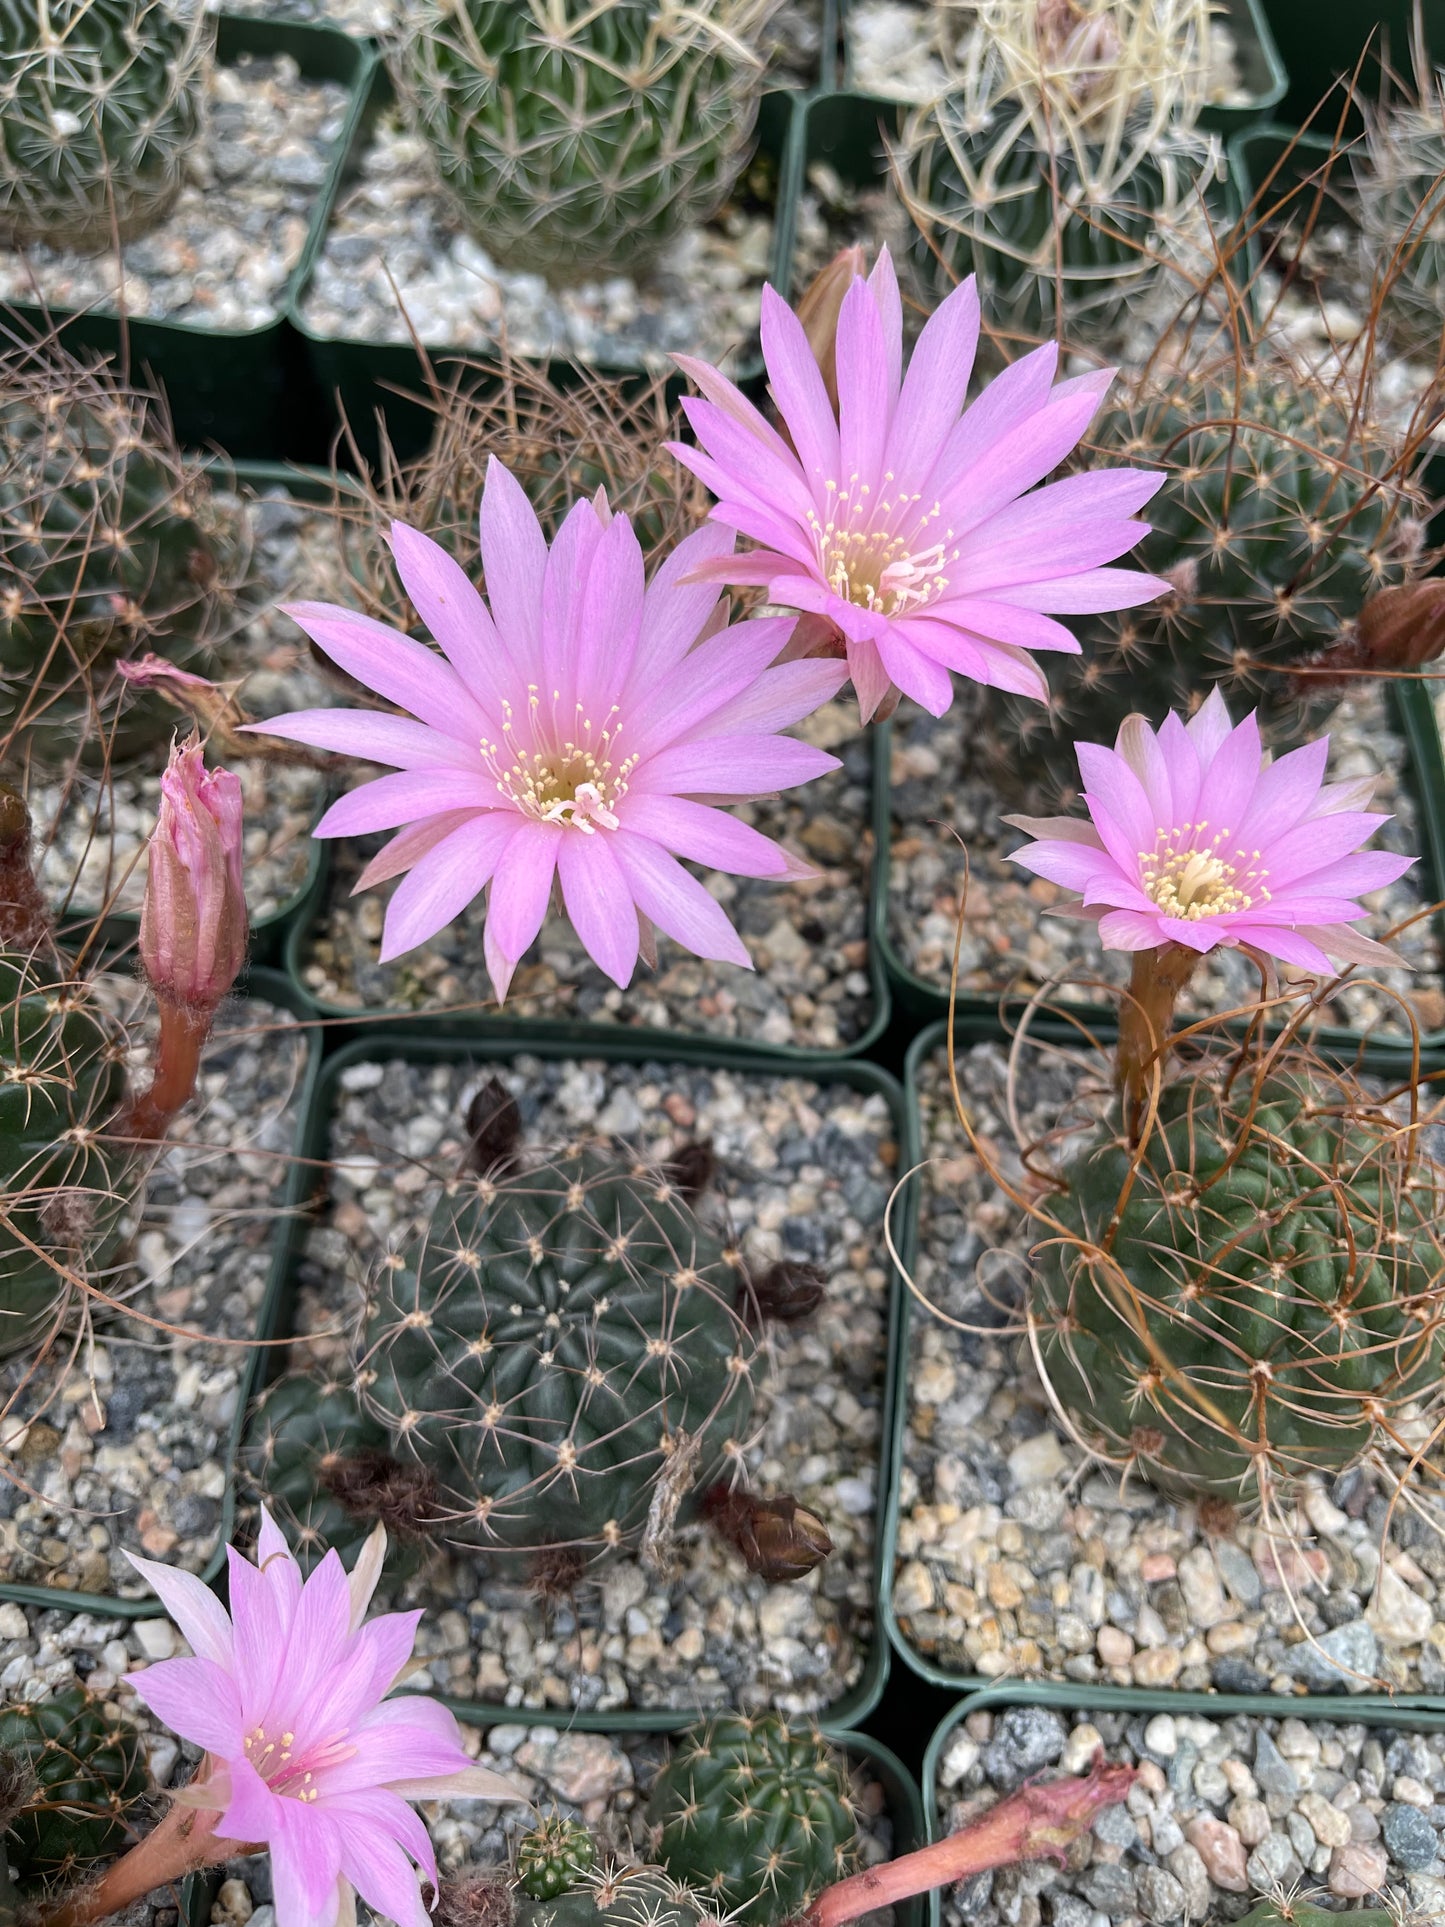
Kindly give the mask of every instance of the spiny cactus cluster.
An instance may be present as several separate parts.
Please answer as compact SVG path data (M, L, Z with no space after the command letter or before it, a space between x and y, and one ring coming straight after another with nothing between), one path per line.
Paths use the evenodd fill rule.
M547 1900L582 1884L594 1866L597 1851L591 1832L585 1825L556 1814L546 1817L516 1844L514 1874L517 1889L532 1899Z
M1356 157L1357 206L1366 271L1384 290L1391 327L1402 345L1434 354L1445 318L1445 85L1437 79L1418 105L1405 105L1370 116L1362 155Z
M201 6L173 7L169 0L0 0L0 239L13 243L44 242L54 247L102 249L140 234L165 214L181 187L185 162L200 133L202 83L214 36L214 20Z
M522 1891L511 1895L511 1927L723 1927L717 1911L687 1885L650 1866L609 1866L590 1875L583 1883L550 1898L533 1898Z
M775 1927L801 1913L811 1899L850 1870L857 1852L857 1826L846 1762L811 1723L794 1724L778 1713L720 1717L678 1739L654 1785L647 1810L658 1857L666 1870L751 1927Z
M1195 125L1206 95L1208 0L968 0L968 5L939 8L940 47L950 79L942 94L911 112L900 134L897 157L926 267L939 262L953 281L975 272L992 323L1032 336L1109 330L1161 280L1168 265L1206 265L1197 248L1201 199L1219 168L1216 147Z
M1136 1150L1110 1119L1062 1173L1063 1191L1043 1206L1029 1301L1030 1326L1047 1383L1087 1448L1114 1462L1127 1462L1168 1495L1213 1494L1234 1502L1278 1495L1308 1473L1336 1474L1394 1436L1411 1402L1437 1387L1445 1351L1445 1249L1439 1239L1440 1177L1407 1128L1314 1064L1285 1061L1242 1073L1238 1065L1202 1068L1167 1080L1155 1126Z
M0 1707L0 1758L26 1778L23 1803L5 1831L3 1849L22 1889L68 1876L122 1850L151 1788L144 1750L133 1726L106 1718L102 1703L81 1684L66 1686L45 1699Z
M715 0L703 7L672 0L420 0L402 9L389 56L394 83L460 217L497 261L564 280L646 264L679 231L709 216L727 195L749 151L764 75L760 40L780 0Z
M1398 1910L1385 1908L1362 1908L1339 1911L1324 1908L1301 1896L1282 1896L1261 1901L1238 1923L1238 1927L1402 1927L1405 1917Z
M986 695L993 760L1003 782L1040 784L1049 803L1070 797L1077 781L1076 740L1111 743L1126 715L1138 711L1157 724L1171 709L1187 717L1216 686L1237 714L1257 708L1265 735L1285 746L1324 721L1341 696L1339 682L1308 677L1309 664L1349 638L1368 598L1425 566L1425 500L1398 442L1349 396L1311 381L1273 354L1259 353L1244 368L1187 373L1142 385L1107 412L1090 436L1093 447L1132 464L1164 467L1169 479L1145 510L1151 529L1136 552L1142 565L1170 582L1174 593L1130 612L1079 617L1071 624L1082 653L1051 658L1049 707L991 691Z
M84 744L93 757L115 761L155 747L174 727L175 712L155 698L125 696L114 665L152 650L191 670L204 669L229 619L248 560L240 520L223 515L202 472L184 461L155 399L56 356L16 349L0 360L0 750L60 761Z

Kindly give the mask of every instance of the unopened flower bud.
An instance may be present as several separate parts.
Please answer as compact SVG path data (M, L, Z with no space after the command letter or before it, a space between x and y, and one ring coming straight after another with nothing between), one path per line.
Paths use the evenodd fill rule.
M862 245L855 244L840 251L813 279L797 304L796 312L822 374L826 390L835 416L839 407L836 360L837 330L843 300L854 280L867 273L866 258Z
M791 1494L768 1500L744 1491L733 1491L722 1485L713 1487L704 1497L703 1509L716 1530L739 1552L748 1568L770 1584L788 1583L804 1578L833 1552L833 1542L823 1522L798 1504Z
M1299 696L1320 695L1372 676L1408 674L1439 658L1445 648L1445 578L1429 577L1380 590L1364 604L1353 627L1332 644L1300 664L1291 677L1291 688Z
M809 1263L783 1260L750 1279L745 1299L749 1309L755 1307L760 1319L784 1323L797 1322L811 1315L823 1302L828 1281L826 1272L820 1267Z
M244 963L248 934L242 855L243 802L240 781L228 770L207 770L198 739L174 749L161 781L162 799L158 821L149 846L147 885L141 917L140 950L145 969L159 999L190 1010L212 1012L230 990Z

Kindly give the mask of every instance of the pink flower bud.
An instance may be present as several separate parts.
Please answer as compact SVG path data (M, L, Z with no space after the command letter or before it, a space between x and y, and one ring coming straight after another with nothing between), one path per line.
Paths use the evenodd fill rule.
M243 807L240 780L226 769L207 770L199 741L194 737L183 746L174 746L161 782L162 798L158 821L149 846L149 870L141 920L140 949L147 975L159 999L194 1010L212 1012L231 988L245 960L249 922L244 895L242 845Z

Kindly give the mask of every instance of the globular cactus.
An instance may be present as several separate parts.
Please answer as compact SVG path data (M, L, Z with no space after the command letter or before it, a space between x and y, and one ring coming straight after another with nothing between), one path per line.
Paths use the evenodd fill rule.
M703 1897L654 1867L614 1866L593 1873L583 1885L551 1898L535 1899L520 1891L502 1897L502 1907L495 1906L495 1890L479 1884L484 1905L449 1909L445 1885L439 1915L443 1927L503 1927L510 1911L511 1927L724 1927L716 1909Z
M152 1789L140 1737L130 1724L105 1718L103 1704L79 1684L64 1687L43 1700L0 1707L0 1751L9 1772L24 1773L28 1782L19 1811L11 1818L2 1844L21 1888L54 1881L113 1855L125 1846L136 1812Z
M95 251L138 236L164 215L181 187L185 163L199 136L202 114L202 83L214 35L214 20L198 5L182 13L163 0L0 0L0 239Z
M1077 782L1076 741L1113 742L1126 715L1137 711L1157 726L1171 710L1188 717L1216 686L1236 713L1256 708L1267 739L1286 746L1318 727L1340 698L1340 681L1309 676L1310 666L1333 653L1346 653L1369 598L1423 567L1425 502L1397 440L1347 395L1312 382L1272 355L1258 352L1244 367L1198 371L1143 386L1111 408L1091 432L1088 455L1165 468L1169 480L1143 512L1152 528L1134 553L1140 565L1171 583L1172 593L1128 612L1071 619L1082 653L1050 658L1048 707L991 691L986 695L987 747L1001 778L1017 794L1021 783L1037 786L1028 799L1049 805L1072 800Z
M1206 96L1208 0L965 0L937 9L948 84L938 97L915 108L903 124L896 154L906 201L920 232L919 260L932 272L939 262L953 281L975 272L990 323L1032 337L1107 333L1166 277L1169 267L1208 267L1199 249L1200 200L1220 168L1216 145L1194 127ZM1186 292L1183 280L1171 283L1176 299Z
M0 755L9 745L57 762L81 746L112 761L149 750L174 729L175 711L157 698L126 695L115 664L154 650L187 670L206 670L231 613L247 559L241 524L221 511L201 470L183 460L155 400L57 355L22 349L0 358Z
M1445 320L1445 86L1437 80L1419 104L1381 110L1368 118L1363 151L1354 155L1362 256L1368 277L1379 280L1392 329L1404 345L1435 352Z
M1408 1927L1408 1917L1395 1909L1369 1908L1338 1911L1321 1907L1305 1898L1295 1895L1262 1900L1238 1923L1238 1927Z
M725 198L747 158L764 78L759 45L780 0L712 0L704 7L677 0L418 0L402 9L389 56L395 86L461 219L496 261L566 280L645 265L677 232L710 216Z
M595 1864L596 1846L587 1825L556 1814L546 1817L517 1843L514 1861L515 1886L530 1899L548 1900L582 1885Z
M1054 1398L1086 1448L1113 1462L1127 1462L1162 1492L1185 1498L1213 1495L1234 1502L1282 1494L1307 1473L1336 1474L1393 1437L1410 1403L1437 1388L1445 1349L1445 1251L1439 1239L1440 1174L1401 1123L1313 1061L1199 1068L1166 1081L1156 1124L1136 1150L1109 1119L1061 1174L1063 1190L1039 1207L1040 1241L1030 1279L1029 1321L1035 1352Z
M857 1825L846 1762L811 1723L792 1724L778 1713L721 1716L677 1740L655 1783L646 1809L658 1859L671 1874L750 1927L775 1927L799 1914L825 1888L849 1873L857 1853Z

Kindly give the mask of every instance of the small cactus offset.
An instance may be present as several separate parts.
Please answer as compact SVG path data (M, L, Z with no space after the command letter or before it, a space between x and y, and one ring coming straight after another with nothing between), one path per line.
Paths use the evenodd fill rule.
M1200 1068L1167 1081L1153 1129L1134 1150L1114 1119L1106 1122L1062 1174L1063 1191L1038 1208L1041 1240L1031 1275L1028 1319L1041 1370L1084 1446L1113 1463L1128 1462L1166 1495L1245 1501L1278 1496L1307 1474L1336 1474L1394 1436L1411 1403L1437 1387L1445 1345L1445 1251L1439 1239L1440 1174L1397 1119L1370 1105L1352 1086L1307 1059L1255 1068Z
M188 670L205 670L232 608L247 559L240 523L222 514L200 469L184 461L155 400L54 354L18 348L0 360L0 755L13 746L55 762L74 754L79 743L113 761L150 749L172 732L176 713L157 697L125 696L115 663L154 651Z
M498 262L564 279L643 266L679 231L711 215L728 194L748 155L764 77L760 40L780 0L709 0L700 6L675 0L420 0L402 9L389 57L396 88L463 222Z
M594 1866L597 1848L587 1825L556 1814L546 1817L516 1844L514 1874L516 1888L533 1900L548 1900L582 1885Z
M57 248L102 249L140 234L162 217L180 190L186 158L198 139L202 114L201 86L212 43L215 22L200 5L183 12L163 0L0 0L0 238L12 244L43 242Z
M940 48L951 79L939 97L914 109L901 131L897 159L925 265L940 263L953 281L977 272L985 310L993 323L1031 337L1108 332L1197 247L1201 197L1219 168L1216 146L1194 128L1205 97L1209 0L971 0L937 9Z
M751 1927L775 1927L799 1914L822 1890L849 1873L857 1854L857 1826L846 1762L811 1723L792 1724L778 1713L722 1716L678 1739L654 1785L647 1810L659 1859L669 1872Z
M1078 783L1074 741L1112 742L1125 716L1138 711L1156 725L1171 710L1187 717L1217 687L1235 711L1256 708L1267 738L1286 747L1323 722L1340 698L1342 680L1308 673L1315 660L1348 653L1369 599L1423 569L1426 502L1398 440L1344 394L1319 386L1275 358L1259 353L1244 368L1197 372L1139 389L1107 412L1091 435L1091 445L1140 466L1163 466L1170 478L1144 511L1151 528L1136 552L1141 565L1170 582L1173 593L1133 611L1073 619L1082 652L1050 660L1048 708L994 691L987 692L988 746L1001 781L1038 783L1045 804L1071 801Z
M68 1876L120 1851L151 1788L141 1738L129 1724L106 1719L102 1703L79 1684L65 1687L42 1701L0 1707L0 1754L29 1776L24 1803L11 1820L4 1837L4 1850L22 1889Z

